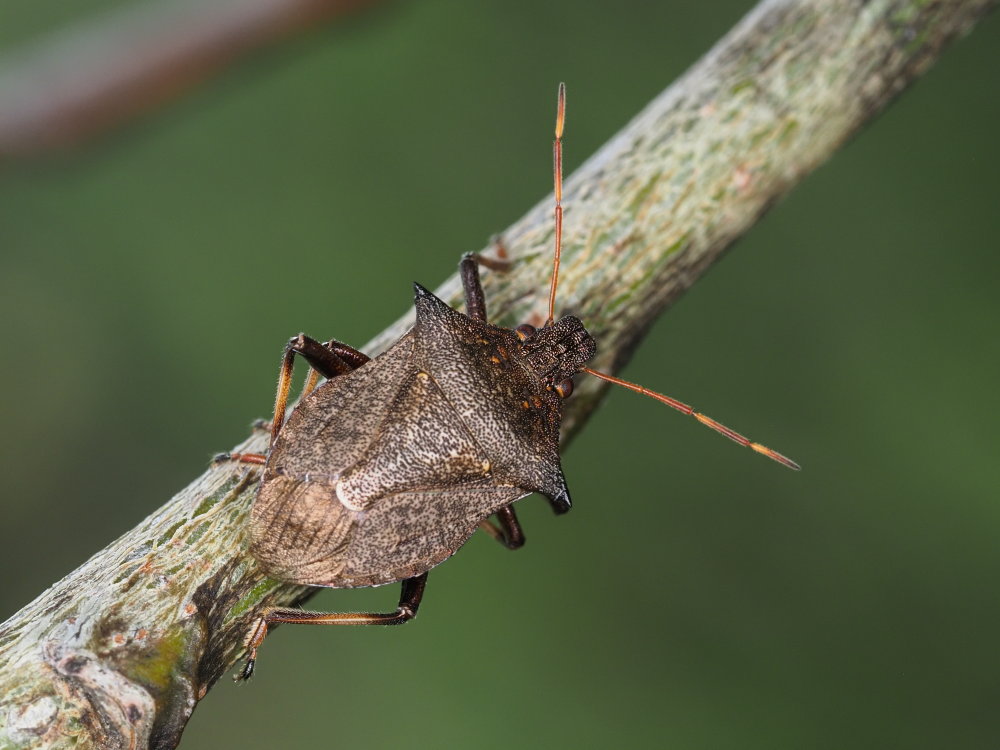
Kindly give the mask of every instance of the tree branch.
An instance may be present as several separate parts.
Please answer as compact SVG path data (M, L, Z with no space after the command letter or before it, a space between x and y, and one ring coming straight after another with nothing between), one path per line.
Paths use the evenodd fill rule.
M832 153L932 63L947 43L965 32L995 3L991 0L765 0L674 85L666 90L566 182L566 227L560 310L580 315L600 344L596 367L613 371L623 364L652 320L685 290L781 196ZM302 602L310 590L265 579L246 552L246 517L256 489L254 475L239 467L213 467L132 531L110 545L0 626L0 731L0 738L13 747L175 747L196 703L242 654L244 637L258 607ZM544 200L503 235L515 264L508 274L487 273L484 284L493 320L503 324L544 319L552 239L551 199ZM565 437L579 429L602 393L602 383L587 378L566 405ZM367 347L371 354L382 350L410 325L409 315L393 325ZM452 277L438 291L446 299L459 303L459 281ZM249 438L236 450L261 451L267 440L261 435Z

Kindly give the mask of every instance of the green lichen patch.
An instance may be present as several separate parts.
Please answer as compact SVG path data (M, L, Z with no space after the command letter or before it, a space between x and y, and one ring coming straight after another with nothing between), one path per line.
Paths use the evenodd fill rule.
M780 132L777 139L777 143L783 143L794 136L800 128L799 121L792 119L785 123Z
M218 493L214 493L204 498L192 514L192 518L205 514L221 500L223 496Z
M141 684L152 692L160 694L170 688L179 666L186 663L185 653L191 646L192 634L182 626L176 626L158 637L151 637L145 642L139 655L133 654L126 660L122 667L123 673L132 680Z
M239 493L247 483L245 478L237 478L225 484L217 490L203 499L195 509L191 516L192 519L204 514L217 505L228 501L239 494Z
M186 523L182 520L177 522L171 526L161 535L157 541L157 546L161 546L170 540L178 529Z
M187 537L185 540L185 544L191 545L198 541L205 533L209 528L209 523L201 523Z
M774 131L773 127L765 127L757 130L751 135L749 142L749 149L756 149L766 140L772 137Z
M629 203L628 211L633 217L637 215L655 189L661 177L661 172L657 171L650 177Z
M169 577L175 575L186 567L187 567L187 562L181 562L166 569L163 574Z
M905 26L911 24L918 16L922 8L927 3L918 1L899 5L888 15L889 23L895 26Z
M639 289L645 286L661 267L667 263L670 258L687 244L690 233L686 233L660 253L656 263L648 268L644 273L629 284L624 291L609 302L605 307L605 312L609 316L617 309L628 303L635 296Z
M242 597L237 601L226 615L225 620L227 622L239 617L256 606L264 597L268 593L279 585L279 582L269 578L264 578L263 580L251 588L249 592Z
M668 247L661 255L661 260L664 260L670 257L682 249L687 243L690 236L690 232L685 232L682 236Z

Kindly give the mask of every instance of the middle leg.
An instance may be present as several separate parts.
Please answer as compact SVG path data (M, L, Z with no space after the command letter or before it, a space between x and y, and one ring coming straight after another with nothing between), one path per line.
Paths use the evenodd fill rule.
M465 253L460 264L460 275L465 296L467 314L474 319L487 323L487 314L485 300L478 269L479 264L496 271L508 271L511 263L504 259L494 259L475 253ZM496 513L499 527L486 518L478 525L492 537L509 549L517 549L523 545L525 540L523 532L512 506L508 505ZM499 238L493 240L499 255L506 256L506 250Z
M479 523L479 527L494 539L509 549L514 550L520 548L525 542L525 536L512 505L508 505L495 513L499 527L491 522L488 518Z
M510 270L510 261L493 259L476 253L465 253L460 264L460 275L465 296L467 315L472 318L487 323L487 317L485 299L477 266L482 265L492 270L503 271Z

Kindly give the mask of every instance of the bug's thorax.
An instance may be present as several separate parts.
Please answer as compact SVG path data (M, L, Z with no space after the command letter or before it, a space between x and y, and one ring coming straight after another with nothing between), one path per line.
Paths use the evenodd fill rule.
M528 325L519 326L515 331L521 341L520 351L526 365L538 379L548 386L556 385L577 373L596 354L596 342L579 319L573 316L565 316L551 324L536 329Z

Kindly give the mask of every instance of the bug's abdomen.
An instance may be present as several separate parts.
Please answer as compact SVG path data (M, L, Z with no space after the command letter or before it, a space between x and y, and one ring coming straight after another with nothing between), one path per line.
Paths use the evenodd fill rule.
M345 553L355 526L355 520L337 499L335 488L329 483L321 481L303 481L292 477L274 476L264 483L251 514L251 534L250 551L270 576L288 582L321 586L333 585L345 564Z

